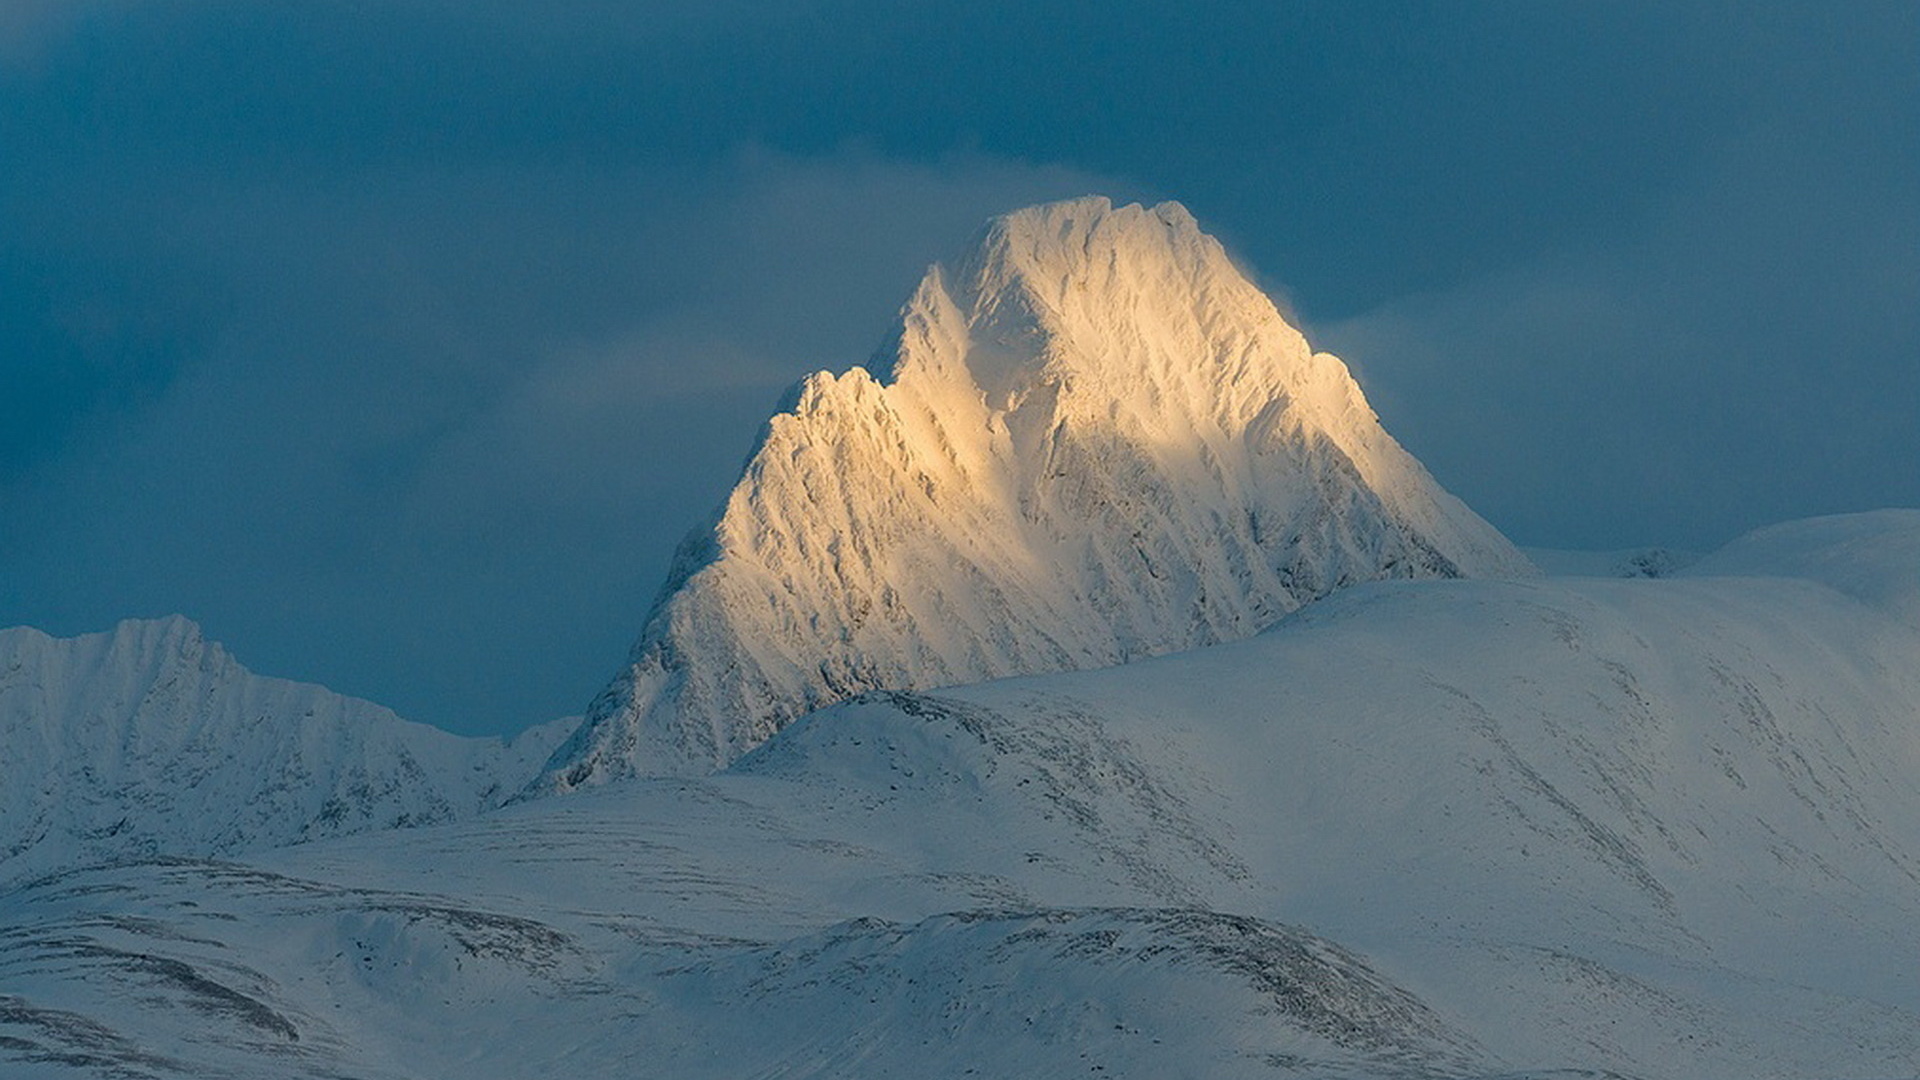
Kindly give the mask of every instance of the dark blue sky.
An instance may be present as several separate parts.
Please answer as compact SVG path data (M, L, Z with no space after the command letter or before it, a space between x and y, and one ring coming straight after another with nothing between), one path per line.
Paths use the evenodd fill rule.
M16 0L0 7L0 622L80 633L127 615L189 614L256 670L322 682L458 731L506 731L584 707L634 636L675 541L723 495L760 421L793 378L862 361L927 262L953 254L985 217L1029 202L1092 192L1186 202L1361 378L1389 427L1452 489L1520 543L1578 548L1664 543L1703 549L1771 520L1920 501L1920 4L1890 3L1009 4L352 2Z

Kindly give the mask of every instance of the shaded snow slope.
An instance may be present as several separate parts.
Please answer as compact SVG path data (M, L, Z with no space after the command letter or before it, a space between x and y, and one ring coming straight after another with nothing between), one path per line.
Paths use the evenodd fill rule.
M1352 582L1387 579L1530 574L1525 557L1431 478L1381 427L1343 364L1311 347L1180 205L1113 207L1103 198L1033 207L995 220L965 259L929 270L875 368L810 376L771 423L714 524L690 537L630 659L551 766L541 790L563 790L634 775L703 772L728 763L804 712L867 690L941 687L1014 674L1097 667L1248 636L1304 603Z
M1920 509L1891 509L1793 521L1755 530L1690 568L1689 572L1699 575L1759 575L1803 578L1827 585L1920 629Z
M463 738L402 720L386 709L315 686L250 674L191 622L178 616L159 620L127 620L111 631L60 640L23 626L0 633L0 882L93 861L133 856L220 854L370 829L444 821L498 803L531 776L562 733L550 724L511 743Z
M559 799L529 801L441 827L373 833L256 854L247 866L193 862L87 870L0 899L0 1065L23 1076L67 1077L82 1058L153 1075L541 1076L908 1076L1627 1077L1684 1080L1920 1075L1920 981L1907 948L1920 914L1920 630L1859 598L1757 559L1742 575L1623 580L1385 582L1345 589L1250 639L1113 668L1030 677L930 693L872 693L805 718L716 776L639 780ZM1892 515L1835 540L1851 579L1898 575L1913 519Z

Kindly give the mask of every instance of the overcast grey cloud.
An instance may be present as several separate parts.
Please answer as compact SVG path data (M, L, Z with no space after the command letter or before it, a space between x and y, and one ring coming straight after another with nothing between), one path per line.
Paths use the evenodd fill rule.
M462 731L506 730L582 707L636 631L675 540L719 499L780 389L808 371L861 362L927 262L951 253L993 212L1086 192L1183 200L1360 373L1387 423L1449 485L1521 542L1576 547L1661 542L1703 547L1779 517L1920 501L1920 330L1920 27L1915 5L1487 4L1013 5L501 3L34 0L0 7L0 621L76 633L130 614L188 613L258 670L318 680Z
M1748 529L1797 516L1920 503L1920 121L1920 67L1873 66L1822 81L1816 61L1803 57L1777 67L1766 105L1711 141L1653 206L1586 240L1440 290L1397 298L1359 317L1321 326L1321 340L1366 364L1377 403L1399 432L1465 499L1517 536L1543 545L1609 547L1658 542L1707 550Z

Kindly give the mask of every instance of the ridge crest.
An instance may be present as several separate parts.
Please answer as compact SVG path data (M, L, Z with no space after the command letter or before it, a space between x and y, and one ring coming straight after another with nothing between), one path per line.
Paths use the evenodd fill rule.
M1097 195L1020 210L991 221L962 259L929 267L872 367L811 374L787 396L702 542L696 533L623 668L530 792L560 791L633 775L704 772L727 764L805 712L870 689L921 690L1006 676L1113 664L1251 635L1297 607L1348 583L1386 577L1500 576L1531 573L1531 566L1502 536L1446 492L1383 430L1343 363L1313 349L1178 203L1121 207Z

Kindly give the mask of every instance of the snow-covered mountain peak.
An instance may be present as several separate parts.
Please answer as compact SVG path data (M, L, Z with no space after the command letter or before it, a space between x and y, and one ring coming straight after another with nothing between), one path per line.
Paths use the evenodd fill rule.
M729 762L804 712L866 690L931 688L1009 675L1101 666L1246 636L1302 604L1350 582L1386 577L1498 576L1531 572L1525 556L1438 485L1383 429L1341 361L1316 352L1179 205L1146 208L1088 198L1025 209L991 222L963 258L929 269L873 368L810 375L773 419L713 526L690 538L625 670L603 694L538 786L551 791L644 773L705 771Z
M1043 443L1064 423L1150 449L1162 463L1201 469L1230 441L1277 442L1319 436L1330 440L1370 487L1417 496L1433 482L1385 433L1343 362L1316 352L1180 203L1114 208L1105 197L1092 196L1019 210L990 222L962 260L931 268L902 313L900 331L879 376L932 411L967 414L1006 434L1016 454L1046 453ZM847 393L871 392L870 380L849 371Z
M991 409L1017 411L1029 394L1052 388L1104 410L1113 405L1189 406L1207 414L1261 395L1220 394L1222 384L1257 381L1268 391L1287 374L1304 389L1302 362L1313 363L1305 340L1237 269L1221 246L1178 203L1115 208L1101 196L1031 207L996 219L984 229L967 255L949 266L933 266L903 311L903 345L883 360L882 380L952 384L979 392ZM1269 348L1237 357L1231 347L1255 343ZM969 346L958 351L936 347L957 338ZM1254 354L1270 363L1247 364Z
M108 634L118 639L130 641L189 640L205 641L204 634L199 624L183 615L177 613L151 618L132 617L120 620Z
M94 691L116 691L122 699L159 680L175 678L188 671L223 673L241 670L220 644L208 641L199 624L179 614L155 618L126 618L109 630L59 639L27 626L0 629L0 653L8 674L18 677L29 662L56 657L61 668L72 673L71 677L86 680ZM43 693L64 692L67 688L36 679L32 686Z
M200 625L179 613L153 618L129 618L119 621L111 630L97 634L81 635L76 641L98 641L99 645L108 649L156 657L199 658L210 650L217 655L224 655L224 649L216 643L208 642Z
M63 867L130 856L221 854L368 829L446 820L496 804L525 783L559 737L551 728L537 728L510 743L460 737L401 719L383 707L312 685L254 675L186 617L125 620L109 631L61 639L24 626L0 631L0 884Z

